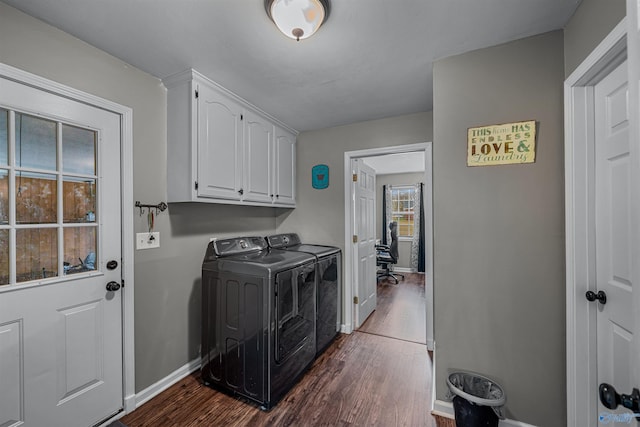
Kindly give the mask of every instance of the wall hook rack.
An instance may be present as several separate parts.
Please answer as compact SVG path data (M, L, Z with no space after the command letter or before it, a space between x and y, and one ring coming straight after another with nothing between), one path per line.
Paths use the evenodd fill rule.
M158 212L162 212L166 210L168 206L165 202L161 202L157 204L153 205L154 204L143 204L139 201L136 201L134 206L140 209L140 216L142 216L144 211L144 208L147 208L149 213L150 211L151 213L151 209L154 209L157 216Z

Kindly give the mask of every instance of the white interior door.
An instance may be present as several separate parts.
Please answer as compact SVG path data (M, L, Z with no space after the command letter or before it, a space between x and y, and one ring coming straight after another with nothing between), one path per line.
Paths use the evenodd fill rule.
M627 41L629 93L630 138L631 144L631 182L636 183L640 182L640 0L627 0ZM635 284L640 278L640 265L637 261L640 257L640 217L640 184L631 186L632 198L631 217L635 219L631 232L633 237L631 258L635 261L632 265L633 270L632 275L635 279ZM632 362L632 368L630 372L633 388L640 388L640 340L635 339L631 358ZM633 292L634 330L640 332L640 292ZM624 390L626 394L632 390Z
M633 343L634 331L633 290L631 246L631 173L629 127L627 64L625 61L595 86L595 189L596 223L595 239L596 245L596 288L591 291L595 293L601 292L600 297L589 304L597 304L597 384L607 383L614 386L621 393L630 393L633 385L631 373L639 360L634 356ZM621 407L613 411L599 403L598 410L601 418L611 417L616 413L623 413L628 411Z
M121 292L117 289L121 280L120 117L116 114L5 79L0 78L0 426L88 426L96 424L121 410L123 405L122 344L122 309Z
M352 164L352 170L357 179L354 183L354 220L353 229L356 233L357 239L355 243L357 256L357 265L355 269L357 287L356 322L356 327L361 326L368 317L375 309L377 305L376 258L375 244L376 236L375 232L376 216L375 206L376 202L375 171L359 159L353 159Z

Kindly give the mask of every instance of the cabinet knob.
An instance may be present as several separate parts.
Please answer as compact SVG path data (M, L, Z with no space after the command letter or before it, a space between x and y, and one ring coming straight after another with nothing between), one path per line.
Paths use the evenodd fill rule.
M276 195L276 198L279 198L279 195Z
M241 190L238 190L238 193L241 195L243 195L244 192L243 189L239 189Z

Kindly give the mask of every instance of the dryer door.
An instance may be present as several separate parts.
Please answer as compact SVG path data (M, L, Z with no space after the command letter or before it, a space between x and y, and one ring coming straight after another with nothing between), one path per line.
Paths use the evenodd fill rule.
M315 320L316 312L315 308L316 288L315 267L314 263L309 263L302 266L276 274L275 299L275 362L282 363L311 340L315 341Z
M317 351L318 355L326 348L337 335L340 328L340 322L338 318L339 297L339 293L341 289L341 258L339 253L334 255L322 258L318 261L317 288L317 322L316 329Z

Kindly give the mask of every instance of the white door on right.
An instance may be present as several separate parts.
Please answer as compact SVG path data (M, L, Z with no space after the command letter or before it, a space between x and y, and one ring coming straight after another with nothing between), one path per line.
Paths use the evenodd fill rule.
M633 356L634 319L632 294L634 285L631 274L633 263L638 261L631 259L631 198L629 125L627 64L625 61L595 86L595 198L596 228L595 232L596 274L596 286L587 297L591 304L597 304L597 384L610 384L620 393L629 394L636 385L632 384L633 364L638 363ZM621 406L614 410L604 407L600 401L598 408L600 422L614 424L615 414L630 413ZM598 390L593 390L593 396L597 398Z
M375 170L366 164L360 159L353 159L352 164L353 173L356 177L354 184L354 223L353 228L356 232L356 240L357 265L356 270L358 287L357 292L356 315L356 327L360 327L376 308L377 302L376 257L375 243L376 237L375 228L376 220L375 211L376 189L375 185L376 179Z

